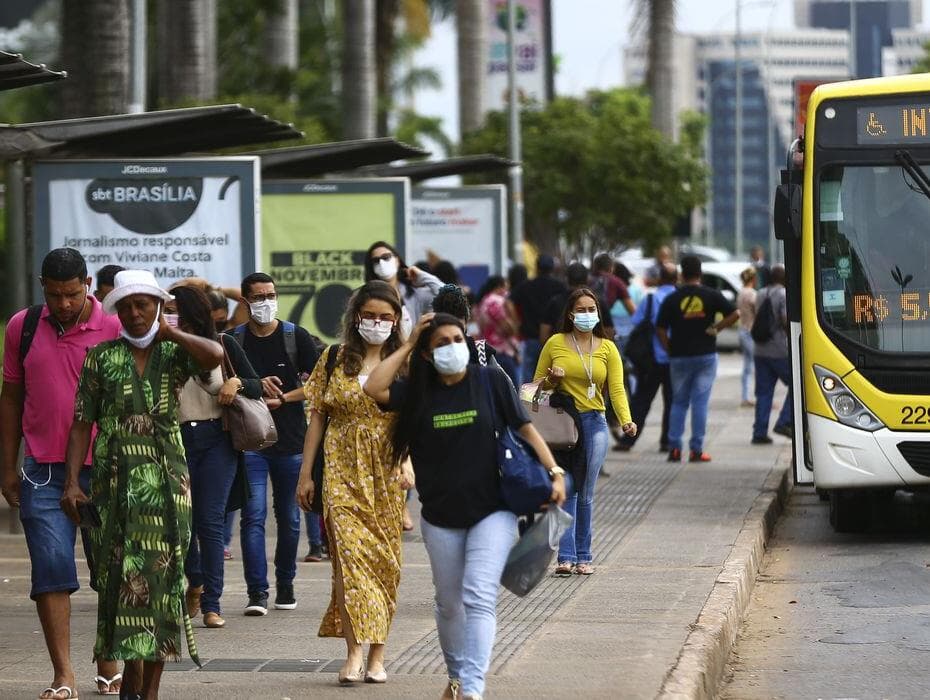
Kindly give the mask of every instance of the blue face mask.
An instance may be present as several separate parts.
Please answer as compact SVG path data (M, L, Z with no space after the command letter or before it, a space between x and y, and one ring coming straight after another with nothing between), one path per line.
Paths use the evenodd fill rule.
M470 357L470 353L467 345L464 341L459 343L451 343L447 345L436 348L432 351L433 364L437 371L443 375L454 375L460 373L466 369Z
M582 312L574 314L573 323L577 330L584 332L590 332L595 328L599 321L599 316L597 312Z

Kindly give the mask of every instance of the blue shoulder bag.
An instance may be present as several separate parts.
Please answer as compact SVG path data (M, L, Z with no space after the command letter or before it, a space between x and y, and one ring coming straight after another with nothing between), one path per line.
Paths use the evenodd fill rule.
M552 489L552 483L547 471L538 460L534 451L524 440L505 423L498 421L495 399L488 373L499 370L483 367L477 367L490 404L492 423L494 430L500 478L500 492L507 509L518 515L526 515L542 511L540 506L550 501Z

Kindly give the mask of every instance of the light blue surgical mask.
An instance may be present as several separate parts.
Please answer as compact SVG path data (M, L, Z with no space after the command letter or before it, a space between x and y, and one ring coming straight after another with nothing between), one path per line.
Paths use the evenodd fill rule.
M573 319L574 326L580 331L585 332L590 332L595 328L599 321L599 316L597 312L581 312L579 313L575 313Z
M466 369L470 357L470 353L467 345L464 341L459 343L451 343L447 345L436 348L432 351L433 364L437 371L443 375L453 375L458 374Z

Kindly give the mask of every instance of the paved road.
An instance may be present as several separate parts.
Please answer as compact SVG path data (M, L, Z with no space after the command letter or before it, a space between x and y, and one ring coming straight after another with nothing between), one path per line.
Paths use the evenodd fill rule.
M777 527L755 587L753 598L730 662L730 679L721 696L734 699L769 698L926 698L930 692L930 532L928 502L897 502L882 524L864 535L834 534L828 523L828 504L820 501L810 488L796 488Z
M751 411L738 408L739 356L724 356L712 400L708 447L716 459L710 465L670 464L656 451L658 432L651 424L634 453L609 455L610 477L599 482L595 523L596 575L545 581L523 600L505 593L500 600L499 633L489 680L489 698L654 698L675 663L753 503L771 472L786 458L788 442L778 437L772 446L750 446ZM162 698L230 698L365 697L388 699L438 697L443 685L443 670L432 614L432 589L426 554L417 532L406 536L399 605L387 651L390 682L383 687L338 688L334 677L344 657L343 642L315 636L330 592L329 564L300 564L295 587L299 603L296 611L270 611L266 618L247 618L238 614L246 600L240 557L228 563L223 603L228 625L224 630L195 629L205 669L192 671L189 664L168 665ZM33 604L28 598L29 564L21 536L0 535L0 700L34 699L49 677L49 666ZM83 699L92 697L89 684L96 600L82 578L82 589L73 596L73 654Z

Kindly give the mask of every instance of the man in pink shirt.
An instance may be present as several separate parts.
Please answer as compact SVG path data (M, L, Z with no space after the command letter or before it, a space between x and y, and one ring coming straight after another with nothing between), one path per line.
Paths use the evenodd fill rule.
M65 453L73 415L77 383L87 350L99 343L119 337L121 326L117 317L105 315L100 302L89 294L90 279L84 259L75 249L61 248L51 251L42 262L41 280L45 301L37 317L26 308L11 317L6 330L3 361L3 383L0 395L0 471L2 494L12 508L18 506L32 565L31 598L35 601L54 671L53 682L39 697L57 700L78 696L70 656L70 594L79 588L74 553L76 529L59 505L65 478ZM98 663L98 690L118 690L119 685L114 661ZM20 441L25 441L22 477L17 468ZM90 468L82 474L82 488L89 493ZM90 465L92 457L88 453L85 464Z

